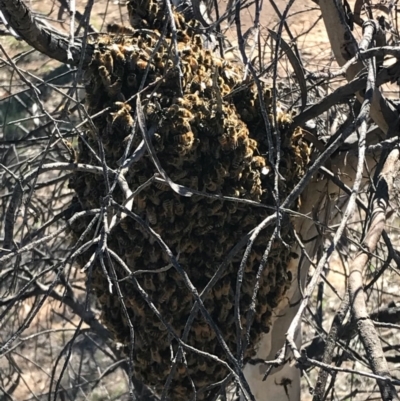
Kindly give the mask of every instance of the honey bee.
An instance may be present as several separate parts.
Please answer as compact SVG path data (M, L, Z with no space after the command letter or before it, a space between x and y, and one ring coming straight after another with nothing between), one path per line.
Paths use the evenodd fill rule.
M199 339L210 341L214 339L216 337L215 333L207 323L202 323L196 322L192 324L192 329L194 332L196 337Z
M286 113L282 110L281 110L279 106L277 106L277 115L276 117L277 123L283 127L286 127L290 125L293 121L292 117L290 114Z
M151 225L156 225L157 223L157 215L155 209L150 205L148 205L146 209L146 215L148 220Z
M103 65L104 62L103 53L98 50L95 50L94 53L94 58L96 62L100 65Z
M194 76L191 82L192 85L191 90L194 91L201 93L205 93L204 92L206 89L206 82L205 84L204 79L201 74L200 75L198 70L198 74Z
M268 304L264 302L259 302L256 307L256 314L260 316L261 317L266 311L267 313L268 308Z
M240 196L240 192L238 188L236 188L230 187L226 189L226 195L235 198L239 198ZM227 206L229 213L234 213L234 212L230 210L234 210L236 211L237 209L237 205L236 208L236 210L235 207L233 202L229 202L228 204L227 202ZM228 206L229 205L231 206Z
M138 59L136 63L136 66L141 70L145 70L147 68L148 64L148 62L142 59Z
M258 145L257 141L251 138L247 138L245 141L246 146L247 146L254 151L255 150L257 149Z
M169 310L172 312L176 312L178 309L179 304L177 296L172 296L169 302Z
M192 51L194 55L198 57L200 53L202 50L202 45L193 44L193 42L192 40L191 47Z
M199 48L196 48L195 52L199 52L203 45L203 40L201 35L199 34L197 34L193 36L193 41L194 45L198 47Z
M157 263L159 260L161 255L161 251L158 247L154 246L153 245L149 254L149 261L152 263Z
M246 149L245 147L245 152L243 157L243 161L246 165L250 164L250 163L252 159L254 154L254 150L252 148L248 147Z
M151 347L150 350L151 360L159 364L163 363L162 362L162 358L159 352L155 347Z
M191 103L193 109L193 107L194 107L198 108L204 106L204 102L203 101L199 96L199 92L196 91L195 93L189 94L184 97Z
M220 307L220 312L219 310L218 318L216 318L220 321L218 322L225 323L229 314L230 310L224 307Z
M164 201L163 200L162 206L164 210L165 214L165 216L169 217L173 216L174 212L173 208L174 202L172 199L168 199Z
M112 39L109 35L103 35L98 41L97 43L99 48L102 49L103 49L111 45Z
M266 161L264 157L260 156L254 156L252 159L251 163L252 167L257 169L261 169L266 166Z
M183 107L182 107L178 104L172 104L174 105L170 106L166 113L167 117L171 118L177 116L175 117L180 117L184 119L191 120L194 118L193 114L187 109Z
M158 3L154 2L151 2L150 8L149 10L149 14L153 16L153 18L157 18L156 17L159 11L159 8Z
M192 50L190 46L186 47L185 47L181 49L181 52L184 57L186 57L192 55Z
M136 50L138 49L132 49L132 51L126 53L126 61L127 69L131 72L135 70L136 68L136 64L140 56L138 51ZM121 65L124 65L122 62Z
M228 276L227 276L223 279L222 284L222 286L221 291L223 296L228 296L230 292L231 288L231 282Z
M151 274L144 274L143 287L146 291L156 292L156 289L154 282L153 277Z
M190 216L195 216L198 212L200 210L201 206L199 203L194 203L194 204L190 206L188 211Z
M142 50L147 50L147 42L144 37L140 36L138 37L137 46Z
M125 218L121 219L120 223L119 223L121 228L122 228L123 231L127 232L129 229L131 225L131 222L128 217L123 217Z
M228 62L227 63L226 61L225 66L221 71L221 74L225 81L232 85L234 85L238 79L239 77L238 73L233 69L232 65Z
M158 47L157 52L160 56L165 56L163 55L167 56L168 54L168 52L166 52L166 46L165 48L164 44L160 44Z
M193 103L189 98L189 96L184 96L186 97L179 97L175 99L174 100L179 107L182 108L189 110L191 110L193 105Z
M255 226L257 222L256 216L255 216L252 214L246 214L243 219L242 221L244 225L248 225Z
M138 316L143 318L146 316L145 309L146 305L145 301L141 298L138 297L138 298L134 300L132 298L131 303L134 314Z
M236 169L237 171L243 164L243 160L244 152L243 153L241 148L240 150L237 150L233 155L231 166L234 172L236 173ZM244 149L242 150L244 151Z
M111 54L114 56L115 60L115 64L120 63L118 64L125 65L126 61L125 55L124 54L121 50L120 46L116 44L113 44L110 48Z
M223 134L218 137L218 141L223 148L224 148L228 147L228 144L229 138L227 133L225 133Z
M129 249L129 253L127 255L130 257L134 260L141 256L143 249L143 247L138 245L136 245L131 249Z
M121 81L124 77L125 71L125 66L118 63L117 62L114 66L114 76L120 79Z
M155 67L160 70L164 70L165 66L165 62L164 64L163 59L159 54L155 54L157 55L154 55L153 60Z
M138 362L138 365L140 366L135 366L135 368L140 368L141 373L142 372L149 367L150 363L148 356L148 350L140 349L142 350L137 350L135 353L135 358Z
M223 290L222 292L223 285L221 281L218 281L214 286L213 288L213 292L215 299L219 301L221 299L223 295Z
M195 74L198 70L199 66L198 62L195 57L191 56L187 58L188 66L189 66L192 74Z
M155 145L159 144L158 145L163 142L163 140L162 136L158 133L154 133L152 138Z
M153 205L158 206L161 204L160 194L160 190L155 188L151 188L151 186L146 193L146 196L147 198Z
M181 253L188 253L192 252L194 247L193 246L192 242L188 240L181 240L180 245L180 249Z
M210 221L208 217L204 216L202 216L202 217L198 219L197 223L199 227L205 227L208 223L209 225Z
M253 186L250 191L251 198L255 199L254 200L259 202L263 193L263 191L260 185L253 185Z
M125 137L130 132L131 128L134 124L133 119L130 113L131 112L131 108L129 105L122 102L115 102L113 107L119 107L118 111L114 113L109 113L112 119L110 128L114 130L115 129L121 132L121 136L125 133Z
M174 142L178 144L180 144L189 149L193 146L195 138L193 132L190 131L183 134L178 135L174 136Z
M167 59L165 62L165 66L164 68L169 71L170 76L173 76L173 71L174 63L171 59Z
M201 227L196 227L195 231L197 235L201 236L206 234L213 230L213 225L207 225L209 226Z
M114 69L113 66L113 60L112 56L110 52L106 52L103 56L103 64L107 69L110 74L112 74Z
M122 81L119 77L118 79L107 88L106 87L107 93L111 98L115 98L118 97L118 100L123 101L124 99L122 92L121 94L122 85Z
M184 204L176 200L174 203L174 207L175 213L177 216L182 216L184 214L185 208Z
M107 32L109 33L121 35L133 35L135 32L135 30L131 27L121 25L119 24L113 23L107 25Z
M199 180L198 176L193 176L189 178L189 187L193 189L198 190L199 185L198 187Z
M213 67L213 59L210 50L206 49L204 53L204 60L202 64L208 69L209 67L210 69L212 65Z
M239 145L239 137L237 133L235 132L230 136L228 146L229 151L230 150L236 150Z
M224 203L221 201L217 200L213 202L211 211L211 215L214 216L219 215L223 207Z
M248 108L244 108L240 110L240 113L241 117L245 122L249 122L253 120L254 116L254 115Z
M240 143L243 143L248 136L249 136L249 132L247 128L248 127L243 126L239 126L238 133L237 131L238 141L239 139Z
M213 181L211 181L207 183L205 187L206 187L207 191L214 192L216 192L221 185L219 185L221 184Z
M161 191L166 191L170 189L169 185L163 182L156 182L155 187Z
M183 164L184 160L182 157L178 156L173 156L168 159L168 164L176 168L177 169L181 169Z
M221 85L220 88L221 95L224 97L231 93L231 87L225 83Z
M227 224L230 224L231 219L230 214L228 214L224 211L220 211L215 215L214 222L214 227L217 229L222 227ZM225 232L219 232L219 238L218 240L222 243L228 238L228 234Z
M107 69L104 65L100 65L98 69L99 73L100 76L103 84L107 91L111 84L111 75Z
M169 299L171 298L175 291L176 287L176 286L168 281L163 286L163 287L158 290L160 290L159 295L158 302L161 304L165 302Z
M186 177L187 173L187 171L185 170L177 170L170 174L170 176L173 181L177 181L182 179L182 178Z
M220 154L221 148L217 146L212 146L214 147L211 147L210 151L211 155L214 159L220 159Z
M141 174L139 175L138 176L138 180L140 185L144 184L148 179L146 175Z
M178 42L183 43L184 45L188 44L191 40L191 38L188 34L186 30L180 30L178 31L177 32L177 36Z

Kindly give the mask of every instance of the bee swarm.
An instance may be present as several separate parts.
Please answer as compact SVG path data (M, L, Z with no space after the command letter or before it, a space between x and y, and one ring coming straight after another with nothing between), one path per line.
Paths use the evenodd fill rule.
M93 60L86 73L86 101L90 116L108 107L107 112L93 119L97 133L88 129L85 140L97 151L101 140L107 165L116 170L122 160L133 131L137 92L141 91L141 101L148 129L154 128L152 142L160 163L173 182L200 191L251 200L273 206L274 175L268 165L268 142L255 85L250 82L243 82L241 69L205 50L196 22L174 12L177 42L180 59L179 68L174 63L174 39L168 24L165 37L161 35L166 22L167 11L157 3L135 0L128 3L132 28L109 27L110 34L99 37ZM240 203L194 195L190 197L179 196L166 184L153 183L135 196L132 211L145 220L179 258L179 262L199 292L204 288L226 255L246 233L269 215L266 209ZM171 343L175 353L178 345L127 278L119 283L128 314L135 330L134 347L134 376L161 392L171 369ZM291 282L286 267L290 258L290 250L280 239L273 244L260 280L254 321L250 333L250 343L244 356L246 361L253 356L261 334L268 332L272 314ZM173 267L160 273L136 275L137 280L177 335L181 336L194 301L182 278ZM109 234L107 245L122 258L131 271L161 269L171 261L150 235L131 219L126 216ZM186 352L185 360L178 363L168 394L172 401L189 400L193 395L192 383L199 391L198 400L207 399L213 394L203 389L225 378L229 372L225 367L195 353ZM219 327L229 348L235 353L237 344L234 310L237 275L242 254L238 254L205 299L204 304ZM290 116L278 112L276 128L270 115L272 129L280 128L282 155L280 171L284 179L279 181L280 196L284 199L301 177L309 160L310 149L303 139L301 130L287 131ZM108 281L100 264L95 264L91 273L92 285L102 306L102 320L119 341L128 346L130 339L128 323L115 289L110 294ZM272 233L272 228L261 231L254 245L245 269L240 297L241 321L245 336L247 312L252 301L257 269ZM98 208L105 191L104 177L78 171L71 182L82 210ZM199 313L192 326L187 344L226 360L226 356L213 331ZM148 153L130 167L125 177L133 192L158 171ZM80 140L77 162L99 166L99 162ZM288 244L294 243L287 223L282 229L281 238ZM267 110L271 111L272 92L265 87L264 98ZM130 146L131 153L143 139L138 129ZM120 203L124 202L123 194L117 185L112 198ZM126 277L126 272L114 264L119 279ZM85 227L76 226L72 229L78 237ZM82 265L87 262L90 255L88 251L82 258Z

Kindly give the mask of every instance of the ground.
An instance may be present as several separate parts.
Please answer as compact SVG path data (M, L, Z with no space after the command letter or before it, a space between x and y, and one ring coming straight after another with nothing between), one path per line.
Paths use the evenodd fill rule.
M5 378L11 373L12 380L19 376L15 373L19 367L21 373L12 398L16 400L46 399L52 376L58 377L74 330L79 323L79 319L58 302L47 300L27 330L22 333L23 341L8 357L0 359L0 385L9 388L13 384ZM107 354L107 347L102 340L90 335L80 335L71 350L72 356L67 371L60 383L65 387L69 397L76 400L86 399L93 400L119 399L127 394L126 380L120 368L106 375L108 366L115 362ZM41 112L33 108L32 102L28 105L39 120L24 121L19 124L17 133L15 124L9 124L26 116L25 108L11 100L10 96L27 88L15 73L11 74L11 68L6 66L5 53L12 57L22 55L17 62L18 67L38 77L42 77L61 65L35 52L31 53L29 47L23 42L8 36L2 38L1 46L3 62L0 69L0 122L4 129L4 138L10 140L25 134L39 125ZM300 52L304 66L309 71L319 71L329 68L336 68L330 49L323 23L319 16L318 6L310 0L296 0L288 15L287 24ZM95 2L91 16L91 24L96 30L104 31L108 22L127 23L127 13L122 3L100 0ZM50 24L68 33L69 27L68 11L61 13L59 3L53 3L30 1L29 6L44 15ZM279 19L270 2L265 3L260 19L260 37L265 46L265 64L272 55L268 49L271 45L267 29L277 30ZM400 289L394 284L380 293L381 297L375 299L383 304L398 299ZM58 107L61 97L51 91L51 95L43 91L43 99L46 109L51 112ZM343 294L343 272L338 264L337 270L330 274L330 282ZM338 303L336 296L328 290L324 299L332 317ZM278 68L278 77L285 78L293 72L287 60L283 59ZM32 306L31 302L23 301L18 320L12 320L14 325L23 319ZM253 19L252 10L243 12L242 21L243 31L252 24ZM83 274L77 272L72 284L83 288L84 284ZM338 381L342 394L350 393L348 380ZM0 327L0 339L3 340L9 332L7 322ZM235 28L229 28L226 34L235 47ZM84 13L86 1L76 0L76 10ZM282 14L287 4L285 0L276 0L275 3ZM69 82L59 84L59 89L65 92L68 88ZM98 383L94 391L89 390L99 377L105 375ZM307 385L304 380L304 400L308 400ZM331 319L325 319L324 328L328 330ZM284 31L283 37L291 44L288 32ZM312 338L309 329L305 335L307 341ZM83 292L79 292L81 303L85 298ZM360 389L361 398L355 396L351 399L363 399L364 395ZM60 361L55 365L56 357L61 354ZM357 387L356 379L352 379L352 386ZM327 94L331 89L327 85L324 89ZM227 6L221 1L221 8ZM34 76L27 76L35 82ZM21 100L29 102L29 98Z

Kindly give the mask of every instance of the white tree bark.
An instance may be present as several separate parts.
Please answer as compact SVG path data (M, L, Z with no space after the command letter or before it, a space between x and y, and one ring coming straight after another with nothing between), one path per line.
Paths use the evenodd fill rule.
M319 0L319 4L321 12L330 43L335 59L340 67L357 55L359 47L351 31L344 18L344 13L341 0ZM376 88L371 106L370 115L375 122L385 134L397 124L398 114L394 107L383 97L379 88ZM350 81L365 68L361 60L349 67L346 73L347 80ZM358 93L357 96L362 103L363 98L362 94Z
M316 209L321 223L329 226L340 222L342 215L339 210L345 207L348 195L343 193L337 186L328 180L315 177L306 190L302 197L302 204L300 212L304 214L305 218L299 218L294 221L295 229L304 242L306 250L310 257L315 259L317 250L321 243L329 238L329 233L326 238L322 238L315 225L312 216ZM256 357L266 361L275 360L277 352L285 345L286 334L298 309L301 298L301 293L298 283L304 287L309 269L310 264L307 260L298 268L299 259L293 259L288 267L293 277L292 285L285 298L278 307L271 331L262 337ZM248 364L244 370L245 376L257 401L297 401L301 400L300 372L292 358L286 364L272 371L267 380L262 381L267 367L263 364L253 365ZM331 161L331 169L347 186L352 187L355 174L355 166L357 162L357 156L343 153ZM295 342L300 351L302 341L300 324L296 329ZM370 173L374 170L376 162L375 158L369 157L367 161ZM300 255L301 251L297 245L293 251ZM365 174L364 179L365 184L370 177ZM301 273L298 281L298 271ZM316 239L308 243L311 238Z
M245 374L257 401L266 401L270 400L283 401L291 401L300 400L300 371L290 362L272 372L266 381L262 381L266 369L265 365L245 366ZM298 308L289 306L292 304L298 305L300 294L298 283L304 285L310 263L304 263L300 269L300 280L297 279L297 261L293 260L289 267L293 274L293 282L285 300L279 306L271 331L261 340L256 358L267 360L274 360L278 351L283 347L286 337L286 333ZM338 64L342 66L356 55L359 48L345 20L341 0L319 0L321 11L334 56ZM303 196L301 212L309 216L320 195L325 195L325 200L318 212L318 216L327 216L327 225L335 223L335 218L340 219L340 215L334 215L330 205L334 205L343 194L331 183L314 179ZM396 125L398 114L377 88L375 92L370 111L371 117L385 134ZM355 172L356 158L348 155L343 155L332 163L332 170L343 182L352 187L352 182ZM304 240L318 236L316 229L312 221L305 219L296 222L296 230ZM352 80L364 67L363 62L357 61L347 71L346 76L348 81ZM314 259L318 243L313 242L306 245L307 252ZM296 345L300 348L301 340L301 328L297 326L295 339ZM372 171L376 163L375 159L369 158L367 162ZM361 102L363 95L358 92L357 96ZM282 383L292 383L286 386ZM298 248L295 252L300 253ZM339 202L343 207L343 202Z

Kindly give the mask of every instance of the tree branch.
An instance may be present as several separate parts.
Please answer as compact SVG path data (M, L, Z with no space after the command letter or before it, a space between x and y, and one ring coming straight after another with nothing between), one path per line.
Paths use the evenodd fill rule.
M359 47L350 29L345 20L343 8L340 0L319 0L322 15L324 22L335 58L340 67L341 67L359 52ZM385 134L396 126L398 118L398 113L384 97L378 88L374 92L374 97L371 106L371 116L375 122ZM346 74L347 80L350 81L365 67L360 59L358 62L350 66ZM362 93L357 93L358 99L362 102L363 97Z
M363 272L371 256L375 250L385 225L387 211L389 204L389 198L393 185L393 180L395 175L399 168L399 150L395 149L388 156L378 180L377 190L373 204L372 217L370 227L364 240L362 249L354 259L350 265L349 288L350 301L353 317L357 326L359 334L365 349L369 361L374 374L389 378L390 374L388 367L377 332L367 310L364 296L363 281ZM388 381L378 380L378 385L380 389L383 400L388 400L399 399L393 385Z
M19 36L35 49L44 54L63 63L78 66L83 56L83 67L85 67L91 62L94 46L87 44L85 55L82 55L82 43L77 40L72 47L67 38L59 32L40 25L24 2L20 0L0 0L0 10L8 22L11 28L17 32ZM68 59L68 49L73 59Z

